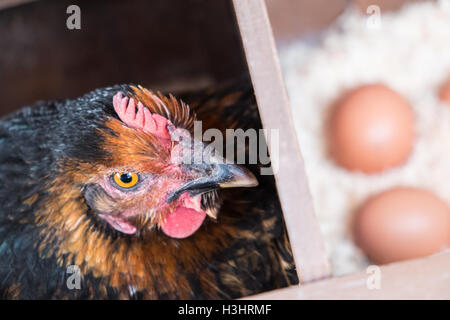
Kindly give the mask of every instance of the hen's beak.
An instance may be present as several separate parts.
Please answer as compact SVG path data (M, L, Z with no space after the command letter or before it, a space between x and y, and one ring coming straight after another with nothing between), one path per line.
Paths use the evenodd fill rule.
M178 198L182 193L188 191L192 196L216 189L221 188L248 187L253 187L258 185L258 182L254 174L244 167L239 165L222 163L220 164L215 163L213 164L184 165L185 171L195 172L196 178L186 183L168 196L167 200L168 204Z
M178 129L173 127L168 128L173 140L177 141L180 148L189 155L194 155L193 159L195 160L195 155L201 154L201 159L200 163L192 163L188 161L180 165L190 178L187 182L178 189L172 192L167 198L167 204L178 198L182 193L187 191L193 196L220 188L247 187L253 187L259 185L256 177L247 169L242 166L228 163L222 158L213 154L208 148L204 149L205 145L202 142L192 138L189 132L183 129Z
M258 182L255 176L249 170L242 166L230 164L223 164L219 166L218 171L219 173L214 177L220 188L246 187L253 187L258 185Z

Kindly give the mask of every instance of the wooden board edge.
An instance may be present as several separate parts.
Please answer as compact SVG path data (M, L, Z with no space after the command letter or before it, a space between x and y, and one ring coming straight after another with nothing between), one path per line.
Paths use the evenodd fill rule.
M245 298L247 299L269 300L286 299L329 299L360 300L364 299L375 300L389 300L406 299L410 300L425 299L446 300L450 299L450 249L428 257L390 264L382 266L373 266L356 274L328 279L300 286L294 286L283 289L268 292Z
M275 175L278 192L285 219L300 282L304 283L330 276L330 268L322 236L315 216L311 197L302 158L295 131L288 98L283 79L274 39L264 0L233 0L236 16L257 101L263 126L267 130L274 129L279 131L279 144L273 143L267 137L268 131L266 131L266 138L271 156L272 164L279 168Z

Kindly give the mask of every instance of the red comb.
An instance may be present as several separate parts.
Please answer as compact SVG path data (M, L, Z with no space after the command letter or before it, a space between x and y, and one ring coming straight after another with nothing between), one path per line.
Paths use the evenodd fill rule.
M167 126L171 124L171 122L162 116L157 114L153 114L140 102L137 103L137 112L134 98L123 97L121 92L118 92L113 98L114 109L121 120L128 126L135 129L140 129L161 139L172 139L168 131ZM155 99L155 103L165 104L155 95L151 97Z

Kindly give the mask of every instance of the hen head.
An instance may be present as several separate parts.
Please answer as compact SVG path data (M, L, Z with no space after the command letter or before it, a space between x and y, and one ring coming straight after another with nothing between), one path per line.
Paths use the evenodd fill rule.
M58 199L70 197L72 188L64 188L68 181L73 186L81 188L85 203L88 207L88 217L107 232L118 232L118 236L144 236L149 233L162 232L172 238L185 238L196 232L201 226L206 217L216 218L221 203L217 192L218 188L253 186L257 185L257 180L251 172L241 166L227 163L217 156L204 152L203 143L193 138L192 131L195 116L184 102L176 100L171 94L169 98L140 87L131 87L130 91L123 94L119 91L113 98L113 106L117 117L108 117L97 133L100 137L99 147L102 155L93 164L73 161L63 161L64 173L58 176L52 187L64 193ZM199 161L195 154L200 150L202 154ZM70 221L73 225L81 221Z

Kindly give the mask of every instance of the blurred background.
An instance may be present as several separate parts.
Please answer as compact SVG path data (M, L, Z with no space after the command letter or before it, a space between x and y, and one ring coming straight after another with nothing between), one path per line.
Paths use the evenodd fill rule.
M232 4L229 0L206 1L202 0L170 1L159 0L155 1L135 0L131 1L111 0L88 1L48 0L32 1L0 0L0 94L3 98L0 108L0 115L38 100L73 98L97 88L119 83L138 82L158 90L197 87L237 77L246 72L246 65L234 17ZM70 30L66 28L67 6L77 4L81 9L82 30Z
M277 43L281 45L291 42L299 38L306 38L316 34L326 28L341 14L350 6L356 6L365 12L368 6L373 5L378 5L383 12L400 10L404 5L416 2L427 1L431 0L332 0L334 1L320 0L313 1L309 0L266 0L266 4Z
M138 82L162 89L198 87L234 78L247 71L231 2L227 0L206 1L202 0L170 1L118 0L80 1L52 0L0 0L0 94L3 98L0 108L0 116L37 100L75 97L97 87L103 87L117 83ZM283 45L301 37L306 37L316 34L328 25L353 2L348 0L327 1L323 0L266 0L267 5L277 43ZM74 31L64 27L67 18L66 9L71 3L82 7L82 29ZM399 9L407 0L354 0L363 7L368 3L377 3L388 10ZM155 29L153 25L161 26Z

